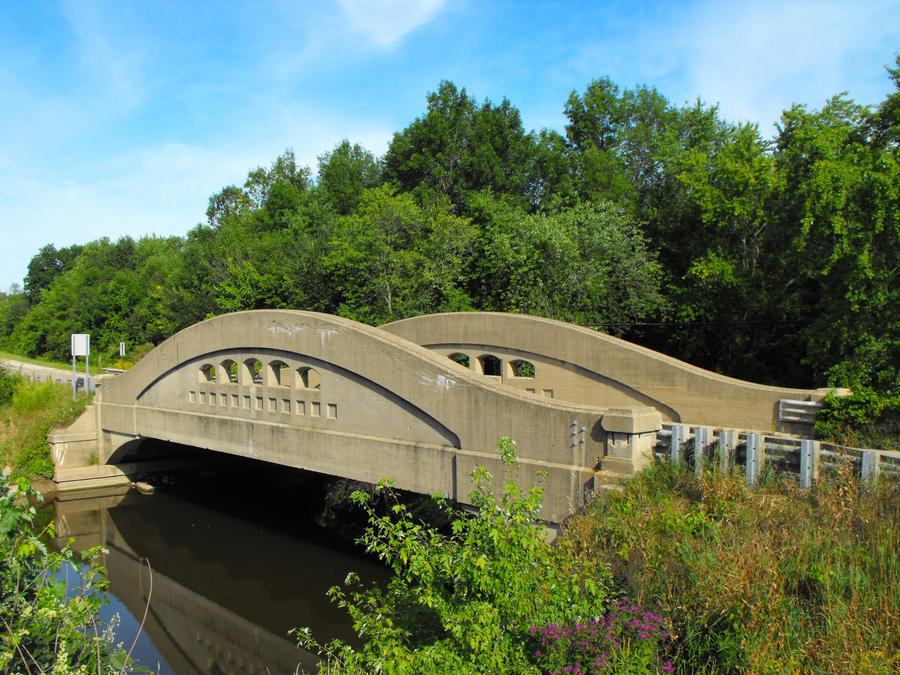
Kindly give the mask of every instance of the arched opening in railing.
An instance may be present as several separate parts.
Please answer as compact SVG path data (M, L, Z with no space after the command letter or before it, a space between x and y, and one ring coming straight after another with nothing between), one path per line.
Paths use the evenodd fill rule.
M289 375L289 366L282 361L275 360L268 364L269 386L278 386L285 387L290 386Z
M199 374L199 382L204 383L216 383L216 376L215 367L210 364L205 364L200 367Z
M470 359L468 355L463 353L453 353L448 356L448 358L465 367L468 368L470 367Z
M234 360L226 359L219 364L219 381L223 383L227 382L233 384L237 384L239 370L238 365Z
M310 367L302 367L297 370L297 386L301 388L312 389L316 389L320 388L321 380L319 373L314 369Z
M533 363L523 360L514 360L508 363L511 377L525 378L535 378L535 367Z
M263 364L259 359L251 358L244 361L244 367L240 383L248 385L254 384L258 385L263 383L263 377L262 373L263 369Z
M481 368L482 375L500 377L502 374L502 362L498 357L491 355L484 355L478 358Z

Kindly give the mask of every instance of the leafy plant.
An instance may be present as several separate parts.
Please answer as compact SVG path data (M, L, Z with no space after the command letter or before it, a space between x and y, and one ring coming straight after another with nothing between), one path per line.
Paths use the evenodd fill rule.
M599 621L605 610L609 571L592 559L576 559L546 542L544 529L536 520L543 501L543 488L536 486L524 492L513 479L505 482L501 492L495 495L491 473L480 467L470 474L475 487L470 500L478 513L471 515L453 510L448 534L431 529L411 517L406 507L396 502L390 515L377 516L368 493L356 492L352 498L368 512L370 524L360 541L395 572L387 588L358 589L356 575L350 574L344 586L330 589L330 598L349 612L362 643L358 648L337 640L321 646L306 628L296 631L303 648L318 650L326 660L322 670L333 673L380 672L403 673L539 673L530 628L537 625ZM497 445L506 471L515 474L518 462L513 441L503 438ZM433 497L440 509L451 509L442 497ZM380 482L377 491L390 490L388 481Z
M121 646L114 643L113 626L99 622L98 615L108 583L100 562L101 549L97 547L85 553L82 562L87 568L79 572L73 553L67 546L60 552L50 551L41 539L54 533L51 524L38 533L34 530L36 511L28 500L38 497L24 478L10 485L5 475L0 475L0 625L0 672L80 674L124 672L128 667L128 658ZM64 572L70 572L72 577L79 580L77 585L68 585Z
M845 396L835 396L832 392L827 395L816 417L815 430L820 437L842 443L857 444L888 449L900 449L900 394L883 393L864 386L856 386L852 394Z
M9 372L0 364L0 406L8 405L11 402L20 378L16 375Z

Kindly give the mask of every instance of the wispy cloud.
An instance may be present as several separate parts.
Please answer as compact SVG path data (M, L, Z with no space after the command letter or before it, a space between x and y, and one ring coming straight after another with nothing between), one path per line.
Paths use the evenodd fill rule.
M81 62L83 76L87 80L85 84L95 96L105 96L111 94L109 101L118 107L133 108L144 102L147 94L142 71L141 54L141 44L136 42L137 33L121 22L115 22L111 14L103 11L93 2L64 2L61 8L73 36L77 55Z
M373 42L382 47L390 47L416 28L432 20L441 11L445 0L339 0L341 6L354 27L365 35Z
M869 0L864 10L854 3L818 0L795 2L702 3L685 16L678 33L677 48L682 52L686 86L705 98L720 102L723 116L734 121L757 121L764 132L794 103L805 103L817 109L824 103L823 92L828 96L848 91L851 97L866 96L876 80L884 79L882 72L860 69L861 53L882 47L888 59L892 45L886 26L900 26L900 7L890 0Z

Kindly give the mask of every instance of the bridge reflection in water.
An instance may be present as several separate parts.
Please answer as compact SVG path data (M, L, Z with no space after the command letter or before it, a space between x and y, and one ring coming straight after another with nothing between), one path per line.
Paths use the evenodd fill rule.
M143 615L151 586L146 559L152 568L152 596L143 630L154 646L145 645L139 658L155 672L160 659L162 672L173 672L179 675L219 673L293 673L299 668L314 673L317 657L298 649L288 630L298 626L311 626L319 639L352 638L352 627L344 611L327 602L326 589L342 582L350 570L358 571L364 580L386 581L387 571L336 544L317 542L314 535L300 527L291 527L291 513L271 513L275 526L261 524L254 518L239 517L169 494L148 495L130 494L56 502L57 537L61 543L72 537L77 551L101 544L109 550L104 559L110 581L110 592L138 621ZM123 630L119 637L128 647L133 637Z

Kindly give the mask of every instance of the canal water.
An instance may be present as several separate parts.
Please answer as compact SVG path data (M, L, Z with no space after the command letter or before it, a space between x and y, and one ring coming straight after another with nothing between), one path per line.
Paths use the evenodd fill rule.
M52 504L60 544L72 538L75 550L101 545L109 551L102 556L110 582L110 603L103 610L105 620L118 615L117 638L128 648L139 633L133 655L139 664L157 673L184 675L219 673L272 673L315 672L317 656L299 650L290 629L307 625L321 643L337 637L353 641L353 630L346 612L327 601L326 590L343 582L350 570L358 573L364 583L387 583L388 571L348 541L349 533L359 526L360 515L346 512L324 513L325 504L334 501L335 483L318 476L239 460L223 471L215 471L183 481L165 476L168 488L149 495L131 491L116 494L68 495Z

